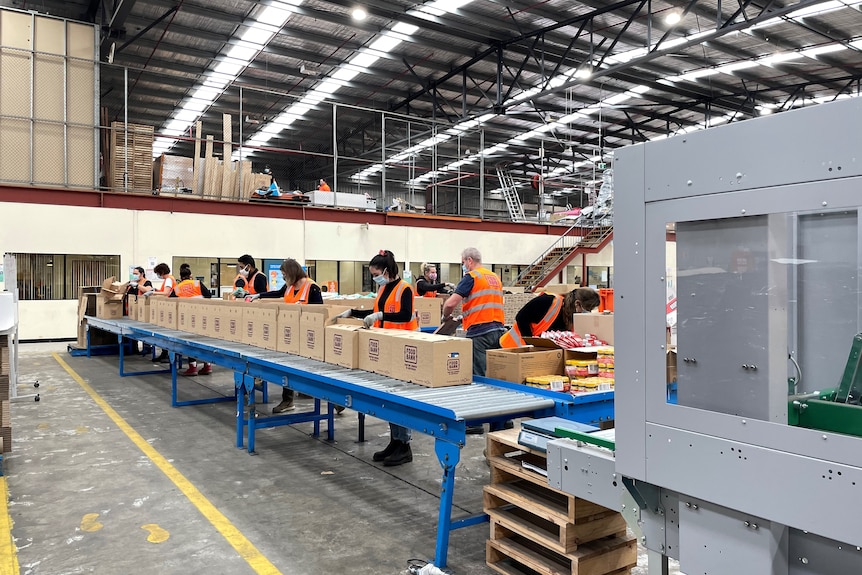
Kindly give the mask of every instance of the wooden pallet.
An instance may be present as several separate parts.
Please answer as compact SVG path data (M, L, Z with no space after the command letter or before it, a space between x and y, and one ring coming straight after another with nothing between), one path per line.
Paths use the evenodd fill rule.
M486 544L486 563L493 570L504 575L627 575L637 562L637 547L635 537L629 535L596 541L582 546L575 552L567 554L556 553L526 538L512 532L508 537L503 537L488 540Z

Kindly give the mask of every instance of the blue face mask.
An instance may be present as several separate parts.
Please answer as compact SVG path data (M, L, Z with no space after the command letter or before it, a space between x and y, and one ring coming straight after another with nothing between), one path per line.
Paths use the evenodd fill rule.
M134 281L138 281L140 278L140 276L138 274L134 274L132 277Z
M386 279L384 274L380 274L382 275L375 276L372 278L375 283L379 286L383 286L387 283L387 279Z
M467 275L469 272L465 264L462 264L462 273L463 275Z

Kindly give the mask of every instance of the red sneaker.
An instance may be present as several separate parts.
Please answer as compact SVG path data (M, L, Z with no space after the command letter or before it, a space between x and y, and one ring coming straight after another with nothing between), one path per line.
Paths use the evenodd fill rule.
M199 375L210 375L212 372L212 368L211 364L207 363L205 363L202 369L201 368L198 372Z
M189 377L197 376L199 374L198 370L196 366L191 366L191 365L184 371L179 373L179 375Z

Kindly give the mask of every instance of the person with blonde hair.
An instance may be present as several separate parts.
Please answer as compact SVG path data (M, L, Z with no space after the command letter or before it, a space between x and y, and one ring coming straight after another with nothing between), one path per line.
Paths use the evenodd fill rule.
M431 298L436 297L438 293L443 292L448 288L450 289L454 288L454 284L443 282L438 283L438 277L436 264L423 262L421 268L422 275L417 279L416 286L416 291L418 296Z

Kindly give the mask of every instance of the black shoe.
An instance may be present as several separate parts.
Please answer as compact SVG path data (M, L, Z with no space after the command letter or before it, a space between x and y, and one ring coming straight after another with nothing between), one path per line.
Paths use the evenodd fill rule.
M163 350L160 355L155 361L161 363L170 363L170 359L167 351Z
M295 409L294 403L292 398L288 401L282 400L277 406L272 409L272 414L275 415L287 412Z
M485 433L484 425L476 425L474 426L467 426L465 432L466 434L473 435L480 435Z
M345 406L337 405L336 405L334 409L336 415L341 415L344 411L346 409Z
M394 453L401 442L397 440L391 440L385 449L374 453L372 458L374 462L379 462L383 461L393 453Z
M150 345L147 345L143 346L141 353L140 351L141 356L146 356L152 353L152 349Z
M399 444L394 452L387 457L383 462L383 466L397 466L405 463L412 462L413 457L411 447L409 443L398 442Z

